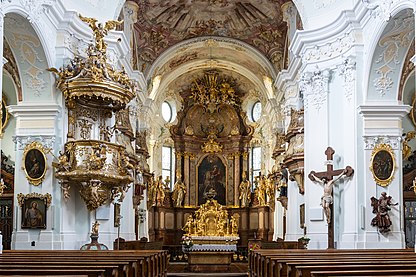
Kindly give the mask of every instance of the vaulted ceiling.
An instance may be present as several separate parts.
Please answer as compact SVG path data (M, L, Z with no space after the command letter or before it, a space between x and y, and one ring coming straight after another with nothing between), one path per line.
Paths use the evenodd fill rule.
M274 78L283 67L286 42L287 25L282 20L281 5L288 0L141 0L134 0L139 7L138 19L134 27L134 45L136 68L143 72L148 80L161 75L162 82L168 78L172 81L178 77L189 82L189 77L184 79L182 75L195 74L209 68L218 68L224 72L231 71L243 75L242 79L253 83L252 87L258 90L265 90L263 83L264 78Z

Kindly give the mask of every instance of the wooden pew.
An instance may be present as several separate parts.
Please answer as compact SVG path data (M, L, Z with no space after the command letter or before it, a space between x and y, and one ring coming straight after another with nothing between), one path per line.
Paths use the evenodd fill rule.
M413 250L395 249L389 249L379 250L375 249L357 250L351 249L349 250L271 250L259 250L255 251L248 256L250 256L249 263L251 276L285 276L285 259L304 260L318 260L324 257L330 257L330 259L336 259L337 255L345 255L344 260L349 256L356 259L356 255L370 255L370 258L374 258L373 255L377 256L378 255L384 256L389 255L400 255L413 253Z
M51 261L50 257L60 261L65 260L69 261L75 265L76 264L82 265L83 262L87 262L90 264L97 264L104 265L105 263L113 265L118 265L118 272L125 276L156 277L163 277L167 275L167 251L148 250L132 251L89 251L67 250L41 250L37 251L29 250L14 250L12 251L4 251L2 256L0 254L0 265L6 263L10 263L17 260L28 261L29 259L36 262L43 260Z
M305 264L296 266L296 270L291 271L297 274L290 274L290 276L303 277L311 277L311 272L324 271L346 271L369 270L373 270L375 273L379 270L383 270L416 269L415 260L409 261L402 261L398 260L392 261L380 261L374 260L372 261L354 261L342 262L341 264L337 261L330 263L326 261L321 264L309 265Z
M22 268L17 269L1 269L0 276L11 276L15 275L20 276L24 275L33 276L39 276L43 275L52 276L56 276L63 275L67 276L88 277L102 277L106 276L105 274L105 270L101 269L90 269L86 268L81 271L76 269L50 269L42 268L44 269Z
M332 277L353 276L357 277L360 276L372 277L377 276L391 276L389 277L398 276L416 276L416 270L411 269L393 270L385 270L383 269L376 272L372 270L361 270L353 271L355 270L343 271L318 271L312 272L312 277Z

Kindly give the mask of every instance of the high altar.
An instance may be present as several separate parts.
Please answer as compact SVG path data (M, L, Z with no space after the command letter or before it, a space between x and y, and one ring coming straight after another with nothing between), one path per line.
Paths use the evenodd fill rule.
M169 128L173 140L176 153L175 165L177 172L173 193L169 190L161 178L156 178L148 184L149 228L149 234L150 240L161 241L166 245L179 245L183 234L181 230L187 223L187 219L202 205L206 204L207 200L203 195L212 190L217 195L213 198L223 207L224 212L238 219L238 229L235 234L239 235L238 245L247 246L248 239L255 238L266 240L271 240L273 235L273 221L274 193L266 196L265 189L267 187L265 178L258 178L258 192L262 188L261 193L252 193L250 185L245 176L249 171L249 149L253 134L254 127L248 122L246 113L242 111L241 103L245 96L234 79L224 76L220 71L209 70L191 82L188 88L181 90L182 107L178 114L177 123ZM208 222L205 226L208 235L212 235L214 228L213 222Z
M236 245L239 239L238 234L238 225L239 215L236 213L229 218L226 210L214 199L216 192L212 188L204 195L207 200L194 214L189 215L186 223L183 229L185 233L183 238L185 243L183 247L188 256L188 269L193 272L211 271L228 271L232 260L232 256L237 249Z

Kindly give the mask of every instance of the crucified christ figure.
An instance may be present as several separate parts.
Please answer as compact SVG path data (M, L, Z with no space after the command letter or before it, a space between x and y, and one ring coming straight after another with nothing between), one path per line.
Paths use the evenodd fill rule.
M320 178L316 177L313 173L311 175L315 181L323 185L324 189L324 193L322 197L321 198L321 205L323 208L327 219L327 223L329 224L331 220L331 209L330 205L333 204L333 195L332 197L333 187L334 183L342 177L347 174L347 170L345 169L344 169L341 174L334 179L333 180L329 180L325 177Z

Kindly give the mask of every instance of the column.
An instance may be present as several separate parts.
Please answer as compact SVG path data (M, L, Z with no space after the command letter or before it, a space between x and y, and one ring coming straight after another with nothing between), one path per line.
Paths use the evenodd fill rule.
M190 198L191 193L190 188L190 177L189 164L190 160L189 153L185 153L184 156L184 182L186 186L187 192L184 203L184 206L190 206L191 204L191 200L190 202L191 196ZM192 205L195 205L195 203L192 203Z
M240 153L236 153L234 156L234 206L240 207L239 206L239 185L241 181L240 178L241 178L240 165Z
M302 74L299 86L304 98L304 124L305 128L304 137L304 158L305 177L311 170L318 172L326 169L324 152L330 144L329 137L330 137L329 106L328 102L329 80L332 74L330 70L315 68L313 72L306 72ZM328 230L321 205L321 197L323 193L323 188L318 184L308 179L310 178L304 178L304 200L299 193L297 196L298 202L291 197L296 197L292 191L294 184L289 183L288 191L289 195L288 210L289 215L287 228L287 236L296 232L297 238L293 237L291 238L296 239L303 236L303 230L299 228L299 223L296 224L296 230L291 229L295 226L290 222L293 215L292 207L299 210L300 204L305 203L305 223L308 232L307 236L311 238L309 248L327 248ZM296 211L296 221L299 222L300 211ZM296 203L293 207L294 202Z
M54 176L54 169L50 166L54 158L51 154L47 153L47 148L52 150L56 148L56 119L59 113L60 107L55 104L38 104L36 105L24 104L10 106L9 111L16 119L16 130L14 140L16 144L15 166L16 170L15 179L14 199L17 199L17 195L21 193L25 195L33 193L38 193L44 195L48 192L52 197L51 205L46 211L46 229L22 229L21 226L23 212L17 201L14 201L14 216L16 219L16 225L12 237L12 248L15 249L74 249L81 247L76 245L77 241L75 234L75 229L69 226L75 226L75 213L68 207L63 208L63 199L61 191L57 182ZM46 162L45 164L46 168L45 177L39 185L30 184L24 171L21 169L23 165L23 158L25 147L34 141L39 142L45 150ZM72 202L67 204L71 206ZM34 240L34 246L31 245Z

